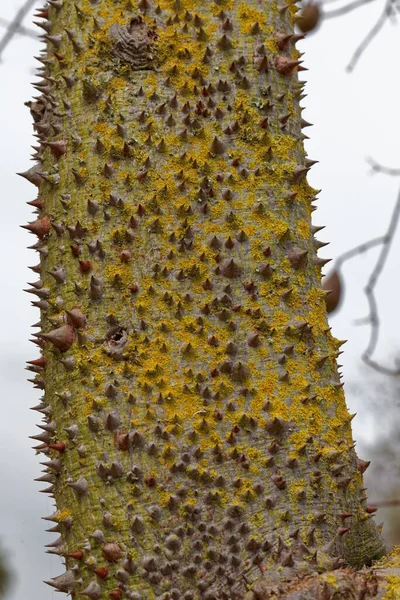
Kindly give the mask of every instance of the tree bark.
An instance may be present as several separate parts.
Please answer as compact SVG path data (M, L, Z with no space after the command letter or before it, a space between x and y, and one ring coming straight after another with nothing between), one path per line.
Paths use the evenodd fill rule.
M312 598L341 578L348 581L352 571L337 571L325 584L321 574L348 564L358 568L383 554L383 545L367 503L361 474L369 464L357 458L336 361L342 343L331 336L327 321L320 260L310 214L315 194L305 177L312 164L304 152L300 105L303 85L296 78L300 64L293 27L296 6L256 0L144 0L119 2L108 0L52 0L40 13L47 43L41 57L40 97L29 103L40 144L36 149L37 165L22 175L40 188L33 204L40 216L26 227L38 237L39 264L31 268L41 277L29 291L38 296L41 332L35 336L43 355L30 363L36 387L45 391L37 410L44 415L37 450L43 453L48 493L56 499L56 513L47 517L60 535L49 550L65 558L66 572L48 583L74 597L144 600L234 600L265 597ZM312 590L292 597L298 581Z

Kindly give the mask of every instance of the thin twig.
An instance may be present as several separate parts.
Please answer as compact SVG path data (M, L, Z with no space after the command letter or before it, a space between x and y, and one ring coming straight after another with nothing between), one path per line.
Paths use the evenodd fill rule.
M392 242L399 222L400 214L400 188L385 235L370 240L357 246L341 255L335 262L336 271L339 272L344 262L359 254L363 253L375 246L381 246L381 251L374 267L370 275L364 291L366 295L369 307L369 311L367 317L357 320L356 324L360 325L371 324L371 329L370 336L366 350L362 353L362 360L371 367L383 374L396 376L400 375L400 368L392 369L383 366L376 362L372 357L377 345L379 334L379 329L380 323L377 304L374 292L380 276L385 265ZM400 176L400 169L394 169L382 166L372 159L367 160L371 165L374 172L378 172L394 176Z
M328 5L333 3L336 2L341 1L339 0L322 0L321 5L322 6Z
M399 190L396 203L392 213L381 251L374 269L369 278L367 285L364 290L369 304L370 313L371 333L368 345L362 357L365 362L376 369L378 365L371 357L376 347L379 334L379 319L377 305L374 290L377 284L379 278L382 272L398 225L400 214L400 190ZM400 369L395 370L379 367L380 371L386 374L396 375L400 375Z
M21 25L20 25L16 28L15 32L18 34L34 39L38 39L38 34L33 30L28 28ZM10 25L10 22L0 17L0 26L7 27Z
M399 7L396 3L397 0L386 0L383 11L371 29L356 49L346 69L349 72L353 71L356 65L364 52L369 45L382 28L386 21L390 19L392 24L397 24L396 17L396 11L399 11ZM375 0L352 0L351 2L336 9L326 11L322 10L322 18L326 19L339 17L370 3ZM337 1L335 0L328 0L328 2L323 2L322 6L330 3L330 1Z
M368 46L372 42L373 38L377 35L382 28L389 16L392 12L392 0L387 0L385 4L384 8L380 16L372 28L359 45L355 51L346 69L349 72L353 71L357 63Z
M390 500L374 502L370 502L371 506L378 508L392 506L399 506L400 504L400 499L396 499L394 500Z
M14 18L9 24L6 31L4 35L0 40L0 61L3 52L18 30L21 25L23 20L33 6L38 0L26 0L25 4L19 9Z
M400 170L398 167L397 169L383 166L378 163L372 158L369 157L365 160L370 164L372 172L375 173L381 173L386 174L392 176L399 176L400 174Z
M331 18L341 16L350 12L375 0L354 0L354 1L337 9L327 12L323 12L323 18Z
M386 241L386 236L381 236L376 238L372 239L367 242L363 243L344 253L336 260L336 267L340 268L343 262L347 260L352 258L358 254L362 254L375 246L380 245Z

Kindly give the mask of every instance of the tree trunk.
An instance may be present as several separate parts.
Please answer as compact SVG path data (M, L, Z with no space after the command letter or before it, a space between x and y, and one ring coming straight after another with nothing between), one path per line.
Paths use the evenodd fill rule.
M58 590L93 599L233 600L299 593L293 582L320 586L295 598L313 598L334 583L312 576L348 564L359 567L384 553L364 492L362 473L369 464L357 458L336 361L341 343L329 334L320 270L325 261L318 257L311 215L315 193L305 178L312 163L304 153L300 102L303 86L298 80L299 59L293 27L296 6L249 0L126 0L51 0L39 13L47 42L41 61L40 97L29 103L40 142L36 152L37 165L22 175L39 187L39 197L32 203L40 217L26 227L37 236L41 263L31 268L41 277L29 291L38 296L41 332L35 336L43 355L30 363L35 385L46 393L36 409L44 415L37 449L45 455L45 480L58 508L49 518L60 537L49 550L66 558L66 573L48 582ZM348 577L339 570L334 585Z

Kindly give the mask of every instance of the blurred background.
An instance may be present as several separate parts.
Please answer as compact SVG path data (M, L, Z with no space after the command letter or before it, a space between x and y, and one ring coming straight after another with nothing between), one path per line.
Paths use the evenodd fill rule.
M312 186L321 190L313 224L326 226L317 238L331 243L318 254L334 259L325 268L326 274L337 258L353 247L385 234L397 199L400 177L372 173L366 158L371 157L387 167L400 168L400 80L398 75L399 31L395 18L399 8L395 1L371 0L355 10L335 18L323 19L318 29L299 44L307 70L300 75L307 80L304 118L315 126L304 131L312 138L305 143L309 158L319 161L307 177ZM28 408L37 404L40 394L26 380L25 361L38 357L37 348L28 342L32 324L38 320L38 311L30 306L30 298L21 291L35 275L26 267L37 262L35 254L25 248L32 243L32 237L18 226L34 219L26 202L35 199L33 187L14 173L30 169L30 145L34 143L31 115L24 103L37 93L31 86L38 62L33 59L42 45L36 37L42 32L32 24L33 13L42 3L33 2L20 23L24 30L12 28L13 34L7 43L1 43L0 82L0 178L2 194L0 321L0 365L2 416L0 423L0 543L3 557L0 561L11 574L11 583L4 595L5 600L52 600L57 593L41 582L61 573L60 560L44 552L43 546L54 539L54 535L46 533L47 523L40 518L55 510L48 496L37 492L45 486L32 480L40 474L39 458L31 448L38 416ZM364 364L361 358L369 342L371 324L355 325L355 321L368 315L369 309L364 290L382 248L376 247L342 264L343 286L340 307L329 318L335 337L348 340L341 358L349 410L358 413L352 423L359 457L373 462L365 474L370 504L393 502L392 506L378 509L377 522L384 521L383 533L389 545L400 542L400 479L398 453L400 442L400 377L377 372ZM396 231L376 289L376 297L380 321L378 342L372 358L385 368L396 369L400 357L399 274L400 234ZM351 74L345 70L356 48L380 17L385 6L391 7L392 15L368 46ZM9 0L0 5L0 40L6 32L8 25L24 6L23 0ZM349 2L331 1L321 6L327 11L349 6Z

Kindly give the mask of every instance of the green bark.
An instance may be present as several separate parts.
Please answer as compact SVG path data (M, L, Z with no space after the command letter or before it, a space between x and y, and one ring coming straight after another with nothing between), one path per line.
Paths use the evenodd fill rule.
M359 566L382 554L383 548L364 495L362 473L368 464L357 459L336 360L341 344L329 332L317 248L310 216L315 193L305 178L313 163L305 156L300 103L302 86L297 77L299 62L293 32L295 6L249 0L88 1L53 0L42 15L47 43L42 57L41 97L29 103L40 142L37 166L23 175L39 187L38 220L27 226L39 239L40 264L32 268L41 276L30 291L38 296L41 331L37 336L43 357L30 362L36 386L46 392L37 410L45 415L38 450L45 454L45 480L58 508L49 518L60 535L52 551L65 557L67 572L49 583L59 590L92 598L239 600L262 583L274 586L348 563Z

